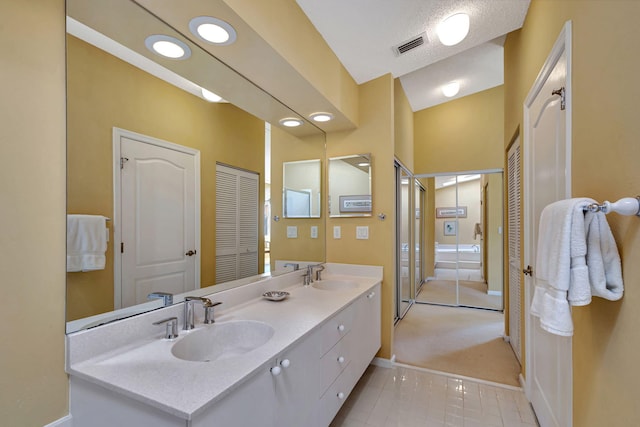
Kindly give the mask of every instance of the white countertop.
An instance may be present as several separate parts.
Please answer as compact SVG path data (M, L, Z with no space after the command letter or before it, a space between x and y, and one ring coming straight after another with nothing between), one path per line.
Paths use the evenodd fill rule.
M198 318L196 329L189 331L180 330L178 339L169 341L161 338L165 327L154 327L153 334L127 342L117 348L105 351L104 341L116 335L122 343L122 335L135 328L134 323L144 322L144 328L159 318L178 315L180 329L183 322L181 304L154 312L153 316L140 316L68 336L67 373L145 403L184 419L189 419L233 390L261 368L271 365L278 355L382 280L382 267L352 266L327 264L323 279L346 279L358 282L358 288L335 290L325 290L301 286L300 272L292 272L296 285L287 287L293 280L274 278L250 285L252 294L261 295L264 290L285 290L291 294L286 300L275 302L257 296L236 304L226 302L215 313L216 324L234 320L253 320L265 322L274 328L274 334L265 344L245 354L208 363L181 360L171 355L171 348L178 340L196 330L207 326ZM246 288L238 291L233 289L211 295L212 300L233 299L233 292L248 292ZM93 345L102 350L86 350Z

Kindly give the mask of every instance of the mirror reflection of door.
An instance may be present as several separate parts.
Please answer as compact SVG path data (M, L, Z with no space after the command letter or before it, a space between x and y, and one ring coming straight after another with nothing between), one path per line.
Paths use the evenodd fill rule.
M248 171L238 169L217 163L216 171L216 283L222 283L258 274L258 239L259 175Z
M502 173L474 173L443 175L435 175L435 216L424 215L424 221L434 221L434 240L425 244L434 246L434 275L427 278L416 298L416 302L456 306L476 307L497 310L503 310L503 253L502 222L503 208Z
M147 296L153 292L183 293L199 287L199 226L199 196L198 187L199 153L195 150L118 129L114 129L120 157L115 160L115 167L120 183L116 196L119 201L120 232L116 237L120 244L119 266L121 275L116 275L115 300L116 308L127 307L148 301Z

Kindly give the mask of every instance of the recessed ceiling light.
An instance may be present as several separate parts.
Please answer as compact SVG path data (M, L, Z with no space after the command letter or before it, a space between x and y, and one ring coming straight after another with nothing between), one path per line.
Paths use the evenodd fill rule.
M366 162L365 162L358 163L358 166L361 167L365 167L370 166L370 163Z
M282 125L288 127L295 127L299 126L303 124L303 120L296 118L283 118L278 122Z
M456 81L452 81L442 86L442 90L443 94L447 97L452 97L458 94L460 87L459 83Z
M317 122L327 122L333 119L333 114L324 112L318 112L310 115L311 119Z
M172 59L177 59L184 60L191 56L191 49L183 42L173 37L165 35L151 35L145 39L145 44L148 49L157 54Z
M201 87L201 91L203 98L210 102L219 102L223 99L220 96L206 89L202 88Z
M459 13L450 16L441 22L437 29L437 33L441 43L447 46L452 46L461 42L467 35L469 31L469 15L463 13Z
M192 19L189 24L190 31L201 40L218 45L227 45L231 44L236 40L237 36L235 29L228 23L217 18L206 16L201 16Z

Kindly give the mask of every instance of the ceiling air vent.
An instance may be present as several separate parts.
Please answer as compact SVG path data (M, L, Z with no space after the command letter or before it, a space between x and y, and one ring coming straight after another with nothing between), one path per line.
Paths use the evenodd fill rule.
M420 46L425 44L426 39L426 35L427 34L423 33L419 35L398 45L393 48L394 51L398 56L403 54Z

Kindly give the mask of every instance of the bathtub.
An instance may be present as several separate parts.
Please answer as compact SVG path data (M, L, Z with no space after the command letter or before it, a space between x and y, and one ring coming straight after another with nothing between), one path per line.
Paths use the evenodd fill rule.
M480 269L481 265L481 247L477 244L461 244L456 246L455 244L441 244L435 243L435 256L436 268L451 268Z

